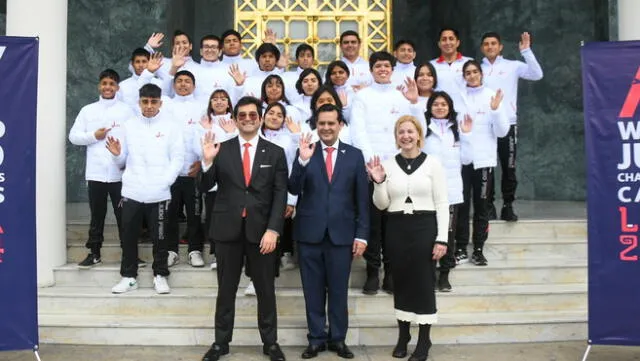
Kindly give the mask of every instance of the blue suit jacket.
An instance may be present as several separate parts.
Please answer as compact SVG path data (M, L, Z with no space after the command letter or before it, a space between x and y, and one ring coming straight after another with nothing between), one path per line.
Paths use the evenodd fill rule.
M331 183L329 182L321 144L319 140L316 144L314 153L306 166L302 166L299 162L299 153L296 154L289 180L289 192L298 196L296 211L293 228L293 239L299 242L308 243L319 243L323 241L327 229L333 245L352 245L355 238L369 239L369 198L368 181L362 152L356 148L340 141Z

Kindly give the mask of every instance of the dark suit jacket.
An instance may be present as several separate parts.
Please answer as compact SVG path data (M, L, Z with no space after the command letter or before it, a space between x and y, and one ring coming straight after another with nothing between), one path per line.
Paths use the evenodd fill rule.
M202 174L202 187L209 190L217 182L218 190L212 213L209 237L216 241L223 242L239 241L242 229L242 211L246 207L247 211L245 232L247 240L252 243L259 243L267 228L282 234L287 197L287 182L288 170L284 152L282 148L264 139L259 138L252 168L249 186L245 186L239 138L235 137L227 141L221 143L219 152L210 168Z
M289 192L298 196L293 233L293 240L305 243L321 243L327 229L333 245L353 245L354 238L369 239L369 197L368 182L362 151L340 141L331 183L329 182L321 143L317 141L315 151L305 168L298 162L299 154L297 152L289 181Z

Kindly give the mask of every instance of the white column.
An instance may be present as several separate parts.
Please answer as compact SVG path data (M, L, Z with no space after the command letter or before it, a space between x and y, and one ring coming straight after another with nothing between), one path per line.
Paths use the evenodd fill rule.
M53 268L66 263L66 186L65 163L66 121L67 29L67 0L7 0L7 36L39 36L39 58L36 154L36 213L38 286L54 285Z
M638 14L640 14L640 1L636 0L618 0L618 36L619 40L640 40L640 23L637 18Z

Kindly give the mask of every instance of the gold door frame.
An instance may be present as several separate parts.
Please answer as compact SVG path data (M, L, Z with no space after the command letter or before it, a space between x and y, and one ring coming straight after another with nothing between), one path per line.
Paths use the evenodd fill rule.
M285 34L278 34L277 43L281 49L290 53L290 57L294 57L293 46L304 42L312 46L316 53L316 66L325 67L331 60L340 59L340 47L339 40L341 22L357 23L357 31L361 38L361 44L360 55L366 59L371 52L384 50L391 51L392 44L391 19L392 0L235 0L235 28L242 35L243 57L253 57L256 49L262 42L264 32L269 21L280 21L284 22ZM318 24L332 20L335 24L335 38L320 38L318 31ZM305 39L293 38L289 28L292 22L299 24L302 20L307 23L307 35ZM327 49L330 43L335 47L335 59L319 59L319 45Z

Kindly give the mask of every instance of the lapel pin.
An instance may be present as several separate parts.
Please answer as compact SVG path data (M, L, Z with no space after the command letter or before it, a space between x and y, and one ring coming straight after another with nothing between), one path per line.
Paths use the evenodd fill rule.
M261 152L265 152L265 151L264 147L262 150L261 148Z
M343 149L340 151L344 154L347 152L345 151L347 150Z

